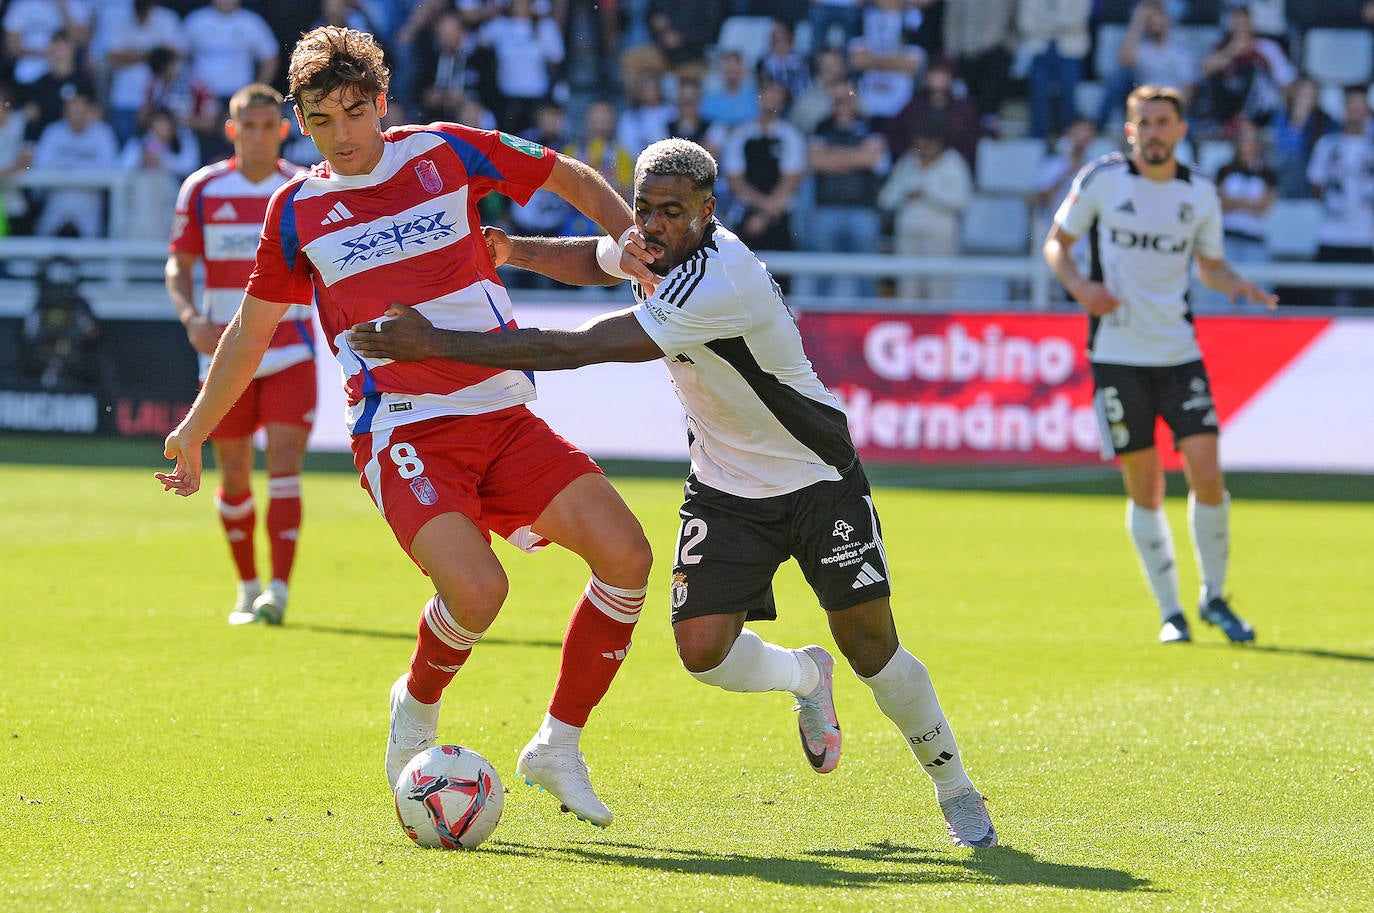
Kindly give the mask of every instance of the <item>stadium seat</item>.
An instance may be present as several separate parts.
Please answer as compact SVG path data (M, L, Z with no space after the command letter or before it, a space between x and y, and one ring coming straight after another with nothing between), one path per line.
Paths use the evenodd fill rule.
M1127 25L1109 22L1097 26L1093 57L1094 74L1096 78L1105 82L1119 67L1117 54L1127 32Z
M1218 140L1203 140L1198 146L1197 166L1201 171L1211 177L1215 178L1222 167L1231 162L1234 157L1234 150L1231 143Z
M1292 260L1310 260L1317 250L1317 231L1323 215L1323 208L1320 201L1309 199L1278 199L1269 210L1265 219L1265 244L1267 253L1275 259Z
M981 192L1030 195L1036 191L1039 171L1046 152L1043 140L1030 138L1000 139L982 138L977 145L975 183Z
M748 68L752 69L756 64L769 51L773 21L770 17L756 16L732 16L723 21L716 45L716 51L734 50L741 54Z
M1304 71L1320 82L1347 86L1369 82L1374 56L1374 38L1369 31L1358 29L1313 28L1304 33L1302 61Z
M1171 33L1183 49L1187 51L1196 66L1212 51L1219 42L1224 31L1217 25L1180 25L1174 27Z
M1100 81L1085 80L1078 83L1075 92L1075 106L1077 111L1084 116L1095 118L1106 92L1105 84Z
M979 195L974 196L963 215L961 230L962 251L967 254L1004 255L1024 255L1028 250L1031 232L1030 227L1029 207L1025 199L1017 197Z

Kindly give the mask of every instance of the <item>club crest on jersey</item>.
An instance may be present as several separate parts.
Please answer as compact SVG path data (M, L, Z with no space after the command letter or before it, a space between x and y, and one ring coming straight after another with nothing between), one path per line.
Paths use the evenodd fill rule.
M428 506L437 503L438 499L437 491L426 476L418 476L410 481L410 487L419 504Z
M677 572L673 576L670 589L671 599L671 604L673 608L680 608L686 603L688 592L688 585L685 573L681 572Z
M1189 203L1184 202L1180 204L1178 214L1179 220L1185 224L1189 223L1193 220L1194 212L1193 206Z
M428 159L424 159L415 165L415 170L422 186L428 193L437 194L443 190L443 181L433 161Z

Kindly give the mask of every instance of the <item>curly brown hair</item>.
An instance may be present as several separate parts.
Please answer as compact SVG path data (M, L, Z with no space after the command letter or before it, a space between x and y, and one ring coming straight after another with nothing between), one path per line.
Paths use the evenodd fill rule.
M290 99L300 108L304 104L314 104L338 90L343 89L345 94L371 100L385 94L389 88L390 68L385 64L383 51L371 34L335 26L322 26L302 34L291 55L288 76Z

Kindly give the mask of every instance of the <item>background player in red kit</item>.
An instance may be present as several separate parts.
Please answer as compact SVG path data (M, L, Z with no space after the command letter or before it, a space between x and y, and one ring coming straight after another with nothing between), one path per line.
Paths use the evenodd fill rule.
M260 621L277 624L283 620L301 520L301 468L317 403L313 335L306 303L289 307L281 316L262 359L246 390L209 435L222 479L215 500L239 578L237 598L228 619L232 625ZM254 262L254 255L271 194L302 169L278 157L289 126L282 112L283 96L266 84L251 84L232 95L225 131L234 148L234 156L191 173L181 187L165 271L167 290L191 343L200 356L202 381L220 336L237 309ZM259 581L255 556L256 507L250 483L254 457L253 433L265 428L269 503L266 516L272 575L265 589ZM204 262L205 279L200 308L196 307L192 274L196 259Z
M409 671L393 685L385 774L392 786L408 759L435 742L441 694L494 619L507 594L508 580L489 543L492 530L528 551L554 541L586 559L592 574L566 631L558 682L542 726L520 754L516 768L529 784L543 786L578 816L604 827L613 817L592 788L579 746L582 729L624 660L643 601L652 554L639 524L592 460L555 434L523 404L535 397L530 375L437 359L407 363L362 358L348 348L344 334L358 322L381 319L394 300L414 305L438 326L499 332L514 328L510 299L500 283L480 229L477 201L495 191L523 204L540 187L559 194L614 237L624 238L633 221L628 205L590 167L518 138L451 123L382 129L389 75L380 48L368 34L322 26L301 37L291 57L289 80L298 120L326 160L274 194L243 303L219 345L202 391L184 421L167 437L165 454L178 462L174 471L156 475L166 488L187 496L199 488L201 441L248 381L283 312L315 296L321 325L344 371L353 454L363 483L402 545L433 581L436 593L425 606ZM650 282L649 270L626 253L627 269Z

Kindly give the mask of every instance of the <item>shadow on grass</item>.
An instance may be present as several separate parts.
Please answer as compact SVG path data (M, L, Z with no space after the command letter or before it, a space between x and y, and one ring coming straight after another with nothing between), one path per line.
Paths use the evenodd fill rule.
M1153 891L1148 880L1118 869L1053 863L1007 846L988 850L944 851L883 841L849 849L807 851L796 857L759 856L734 853L724 854L617 843L550 848L498 841L487 843L484 851L505 855L547 858L694 875L746 877L780 884L814 887L876 888L889 884L953 883L1057 887L1108 892Z
M293 624L288 621L288 625L283 626L283 630L346 636L414 641L416 634L414 630L404 631L369 629L307 624ZM562 649L562 641L544 640L522 640L494 637L484 637L481 642L483 647L494 646L511 646Z
M1325 649L1288 646L1279 646L1253 643L1237 645L1223 643L1204 645L1209 648L1226 650L1233 649L1275 654L1300 656L1321 659L1332 659L1350 662L1367 663L1374 662L1374 654L1353 653Z

